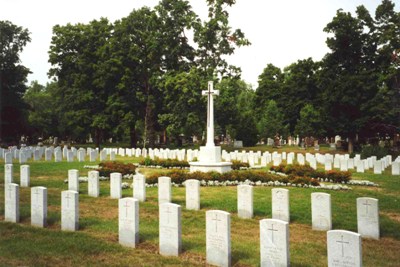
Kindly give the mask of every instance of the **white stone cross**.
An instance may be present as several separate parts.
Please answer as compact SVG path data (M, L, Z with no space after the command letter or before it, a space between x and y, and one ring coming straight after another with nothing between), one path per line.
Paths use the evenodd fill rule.
M342 257L344 257L344 244L349 244L349 242L345 242L342 234L341 239L341 241L336 241L336 242L341 244L342 248Z
M213 96L215 95L219 95L219 90L213 90L213 81L209 81L208 84L208 90L206 90L202 91L202 95L207 95L208 97L207 121L207 139L206 146L215 146L214 141L214 117Z

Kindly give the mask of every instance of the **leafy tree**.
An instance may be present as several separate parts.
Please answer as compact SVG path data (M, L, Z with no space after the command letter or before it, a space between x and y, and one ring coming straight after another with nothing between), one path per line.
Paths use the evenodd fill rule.
M243 141L243 145L246 146L253 146L257 143L259 139L258 136L257 127L256 123L255 118L252 113L250 113L246 112L239 117L239 125L241 126L236 128L236 137L235 139Z
M257 124L257 127L260 137L265 140L268 138L273 138L276 134L283 135L287 135L288 126L284 124L283 112L279 108L274 100L269 100L266 104L264 109L261 111L260 118Z
M311 104L306 104L300 111L300 117L296 124L295 133L301 136L309 136L320 137L324 135L324 120L321 115L319 111L314 108Z
M104 65L109 57L109 52L107 47L113 27L106 18L102 18L98 21L94 20L87 25L79 23L75 25L68 24L64 26L57 25L53 27L53 35L49 53L49 62L53 65L48 74L58 81L59 88L58 92L62 100L59 104L64 111L61 124L65 126L64 130L64 134L72 138L77 138L84 141L89 133L94 134L97 146L99 146L106 130L110 129L111 126L108 114L104 112L109 95L109 75Z
M0 21L0 141L8 142L17 141L20 134L27 133L26 120L26 113L27 105L23 102L22 97L27 88L25 84L27 80L27 76L30 72L28 68L20 64L20 59L19 55L23 50L27 43L31 40L27 29L19 27L8 21Z
M57 107L59 102L57 101L57 97L54 93L57 85L56 83L47 84L46 86L40 85L37 81L33 81L25 93L23 98L25 102L29 105L29 113L28 120L33 132L34 137L39 137L39 136L43 138L51 136L58 136L58 116Z
M256 90L256 95L254 101L254 107L258 114L260 114L260 111L266 106L268 101L271 100L281 103L284 98L283 94L284 94L283 90L284 76L281 69L269 63L265 69L264 69L262 73L258 78L258 86Z

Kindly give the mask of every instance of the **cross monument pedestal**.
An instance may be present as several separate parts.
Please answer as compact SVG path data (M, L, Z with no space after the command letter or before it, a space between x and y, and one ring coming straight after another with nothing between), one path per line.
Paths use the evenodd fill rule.
M202 91L202 95L207 95L208 99L207 118L207 139L206 146L200 147L199 162L189 162L190 168L190 172L194 172L198 171L205 172L215 171L221 173L231 171L232 162L221 162L221 146L215 146L214 139L214 121L213 98L214 95L219 95L219 90L213 90L213 82L209 80L208 85L208 90Z

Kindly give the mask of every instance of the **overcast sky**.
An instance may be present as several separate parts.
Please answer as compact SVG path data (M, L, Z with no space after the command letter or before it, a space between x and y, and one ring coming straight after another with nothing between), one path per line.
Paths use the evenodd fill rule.
M328 51L325 42L328 35L322 31L335 15L337 10L341 8L345 11L354 13L357 6L362 5L366 6L372 16L381 1L374 0L252 0L237 0L235 5L228 9L232 28L240 28L251 42L251 46L239 48L227 61L242 68L242 78L256 89L258 77L267 64L271 63L278 67L283 68L300 59L312 58L316 61L320 60ZM29 81L37 80L44 85L48 80L47 73L50 67L48 60L48 52L51 40L53 26L57 24L62 25L69 23L85 23L101 17L106 17L112 22L126 16L133 10L145 5L151 7L157 4L159 0L70 0L66 1L56 0L1 0L0 9L0 20L8 20L17 25L28 29L31 33L31 42L27 44L21 56L22 64L29 68L33 73L27 77ZM189 0L195 11L204 19L207 10L205 0ZM399 11L399 3L395 9Z

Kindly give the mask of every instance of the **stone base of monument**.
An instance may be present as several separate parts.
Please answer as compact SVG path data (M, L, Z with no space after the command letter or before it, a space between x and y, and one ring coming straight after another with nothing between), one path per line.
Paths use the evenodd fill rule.
M209 172L213 171L216 172L223 173L231 171L232 162L221 162L221 147L217 146L200 146L199 161L197 162L189 162L190 168L190 172L194 172L198 171L203 172Z

